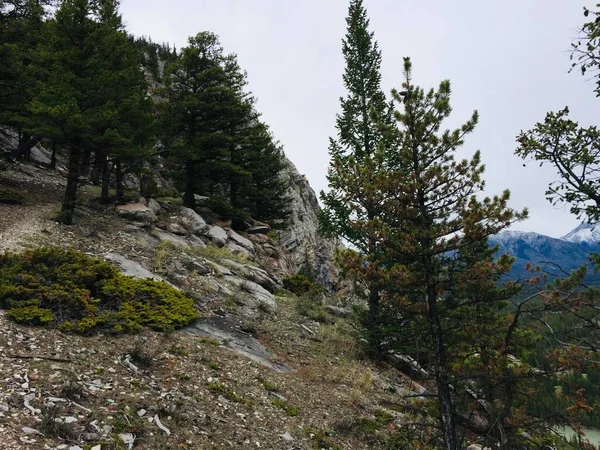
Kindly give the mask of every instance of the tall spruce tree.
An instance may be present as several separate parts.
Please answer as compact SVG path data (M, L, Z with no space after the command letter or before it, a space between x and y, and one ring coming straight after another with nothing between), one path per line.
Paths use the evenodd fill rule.
M184 205L193 208L195 204L194 193L199 192L210 195L214 192L214 182L229 154L229 135L225 133L228 112L231 104L228 100L232 94L227 85L228 80L224 65L225 58L218 36L209 32L202 32L189 39L189 45L183 49L179 59L166 69L165 88L162 93L163 101L160 106L161 125L163 142L170 150L170 158L180 163L184 171Z
M32 137L29 132L30 122L29 102L33 96L40 68L34 64L37 44L44 39L44 20L46 15L45 8L51 2L47 0L0 0L0 124L11 126L17 131L19 138L19 146L12 152L13 156L19 156L25 153L38 141L38 137Z
M327 235L340 237L364 254L366 263L376 270L376 261L381 250L371 226L384 211L380 201L371 189L360 189L361 186L373 186L377 167L375 153L380 147L384 149L389 147L393 133L388 131L394 126L390 107L381 88L381 67L382 57L373 33L369 31L369 20L362 0L351 0L349 8L346 35L342 42L342 50L346 63L343 79L348 95L340 100L342 113L337 116L336 125L338 136L330 139L329 151L331 162L327 177L330 190L320 195L324 207L320 216L320 230ZM364 282L368 293L369 308L366 325L372 350L377 354L381 354L379 333L380 307L380 291L376 276ZM377 163L391 164L392 158L384 158ZM341 171L350 177L341 175Z
M49 30L48 39L40 45L37 64L46 67L47 78L40 81L39 88L29 106L34 114L35 130L40 134L64 145L68 151L68 172L67 185L59 220L66 224L72 223L76 205L78 184L83 161L89 152L105 146L110 149L128 147L137 137L142 128L138 128L145 111L150 112L144 102L145 95L138 60L129 56L128 41L117 12L118 2L111 0L96 1L84 0L62 0L53 20L48 23Z
M354 227L369 226L376 241L379 257L366 259L364 252L350 249L342 253L342 268L359 280L376 280L383 303L393 313L386 316L396 319L395 334L406 330L412 334L394 340L393 348L420 361L431 374L434 382L444 450L457 450L462 447L457 431L459 420L471 415L461 407L476 403L469 395L473 388L467 380L484 378L498 381L501 377L483 370L494 366L505 378L511 374L511 361L518 349L513 347L518 334L512 332L510 317L504 309L504 301L519 291L517 286L497 287L498 279L510 268L511 258L493 259L494 249L488 249L487 238L526 216L527 211L517 212L508 207L509 192L490 198L477 199L484 187L482 176L484 168L478 151L470 160L456 161L454 157L465 136L473 131L478 119L477 112L457 130L440 131L443 122L450 114L450 83L444 80L437 90L426 91L412 83L412 67L409 59L405 59L402 92L392 91L399 108L394 115L398 125L397 139L392 153L381 145L364 171L371 171L372 183L359 186L352 193L358 197L365 196L376 201L380 208L375 218L364 217L352 221ZM349 184L355 175L339 163L340 178ZM505 415L489 423L500 426L506 424L512 404L507 401ZM395 154L392 165L386 166L391 154ZM481 402L489 406L488 399L482 398ZM505 442L501 448L513 448ZM481 382L479 389L490 385Z

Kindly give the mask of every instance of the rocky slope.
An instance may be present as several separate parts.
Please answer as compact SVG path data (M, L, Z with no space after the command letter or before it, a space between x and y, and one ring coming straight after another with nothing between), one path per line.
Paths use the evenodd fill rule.
M361 360L356 340L347 321L335 315L348 313L336 308L323 308L322 299L302 300L281 291L282 277L293 272L308 260L318 277L332 287L336 282L330 259L336 244L317 236L317 198L307 182L290 163L284 175L291 180L290 194L294 211L291 227L278 236L235 232L227 221L210 223L201 215L165 199L145 199L119 206L97 204L97 187L83 186L74 226L61 226L51 219L59 207L65 180L58 170L46 168L35 152L31 163L5 163L0 168L0 186L9 186L23 193L24 205L0 205L0 251L47 245L70 247L115 263L128 275L163 279L194 298L201 318L188 328L167 334L147 331L138 336L77 336L46 329L22 327L8 321L0 309L0 449L46 449L95 450L184 448L188 449L247 448L284 449L342 448L355 449L387 449L397 427L408 431L409 415L400 411L405 403L396 393L409 394L420 387L390 367L385 373Z
M292 212L288 227L279 233L282 246L291 257L294 265L298 268L308 263L318 282L330 290L334 289L338 282L337 269L333 263L335 251L339 244L337 241L320 236L318 232L318 213L320 208L317 197L305 176L300 174L292 162L286 159L286 167L282 174L283 178L288 182L290 187L288 193L290 200L290 208Z

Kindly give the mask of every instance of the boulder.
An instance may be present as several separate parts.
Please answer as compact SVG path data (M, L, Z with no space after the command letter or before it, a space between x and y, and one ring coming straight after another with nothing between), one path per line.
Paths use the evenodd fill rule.
M250 260L254 259L253 255L245 248L239 245L234 242L228 242L225 247L230 250L230 252L234 255L239 255L246 259Z
M276 300L273 294L272 294L260 285L252 281L229 276L225 278L229 283L235 285L250 296L248 299L237 299L249 306L253 307L265 306L268 308L277 308Z
M247 229L246 232L250 234L261 234L265 235L269 233L271 230L270 226L266 225L259 225L257 226L253 226Z
M181 237L171 233L161 231L155 234L161 242L168 242L176 246L184 248L189 246L189 244L186 240Z
M203 234L207 231L209 227L201 216L193 210L182 206L181 211L182 216L181 223L188 230L190 234L194 234L199 235Z
M161 209L161 207L157 200L150 198L147 205L154 213L158 215Z
M209 197L203 196L196 194L194 194L195 203L197 207L202 207L207 206L210 199Z
M206 264L213 268L214 271L217 276L232 276L233 274L231 270L215 262L207 260Z
M188 234L187 230L181 225L177 223L168 223L166 229L171 233L178 235L184 236Z
M207 207L197 206L195 209L198 214L201 215L204 220L209 224L215 224L217 220L217 216L211 209Z
M332 315L340 317L348 317L351 313L351 311L347 309L338 307L331 305L326 305L325 307L324 305L324 310Z
M219 226L213 225L205 232L206 236L219 247L224 247L227 242L228 236L225 230Z
M119 266L124 274L128 276L132 276L136 278L148 278L163 281L162 277L158 275L151 272L142 266L137 262L131 260L117 253L109 252L104 255L105 259Z
M238 217L232 217L231 220L231 226L233 230L238 231L245 231L252 226L251 224L246 221L242 218Z
M242 247L251 252L255 251L254 250L254 246L252 242L246 238L245 238L234 231L232 230L228 230L227 233L229 237L230 241L231 240L236 244Z
M266 271L260 268L240 263L236 261L226 260L223 262L238 275L246 279L258 284L268 290L273 292L277 289L278 285L269 275Z
M140 203L128 203L126 204L118 205L114 208L119 216L132 221L148 223L152 223L156 221L157 217L151 209L144 205Z

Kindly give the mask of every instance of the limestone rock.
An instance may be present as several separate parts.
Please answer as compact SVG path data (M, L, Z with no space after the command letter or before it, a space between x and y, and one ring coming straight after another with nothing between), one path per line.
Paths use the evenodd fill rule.
M250 234L262 234L264 235L268 234L271 229L268 225L256 225L258 226L253 226L247 229L246 232Z
M286 159L286 166L280 175L290 186L287 194L290 199L289 207L292 212L286 229L278 232L282 246L290 255L297 269L308 262L313 271L317 281L327 289L332 290L337 287L339 276L333 261L335 251L340 242L322 237L318 232L318 214L320 209L317 197L305 176L300 174L292 162Z
M182 225L192 234L200 235L207 231L209 227L201 216L193 210L189 208L181 207L182 221Z
M273 280L265 270L254 266L244 264L234 261L228 259L223 262L237 274L237 275L260 285L272 293L278 288L278 284Z
M219 247L223 247L227 242L228 236L225 230L217 225L212 225L206 232L206 236Z
M233 255L240 255L246 259L250 260L254 259L253 255L245 248L233 242L228 242L225 247L230 250Z
M128 204L117 205L115 209L118 215L128 220L147 223L151 223L156 222L157 218L155 214L151 209L144 205L140 203L126 203Z
M229 237L229 239L236 243L238 245L245 248L247 250L251 252L255 251L254 250L254 244L248 239L244 237L232 230L227 230L227 233Z
M178 235L184 236L188 234L186 229L181 225L177 223L171 223L167 224L167 230L171 233Z
M149 278L157 280L162 281L161 277L151 272L145 268L140 264L125 257L116 253L110 252L104 255L105 259L116 264L120 266L121 270L124 274L128 276L132 276L136 278Z
M150 198L148 201L148 205L147 205L154 213L158 215L161 209L161 207L157 200Z

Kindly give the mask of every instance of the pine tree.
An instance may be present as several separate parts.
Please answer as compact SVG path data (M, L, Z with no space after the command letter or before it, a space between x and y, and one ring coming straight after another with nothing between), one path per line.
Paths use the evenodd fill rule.
M383 212L380 201L372 190L359 188L374 185L375 172L380 164L392 164L393 159L386 155L374 155L379 150L385 151L393 139L393 121L390 107L381 89L381 54L373 33L369 31L369 21L362 0L351 0L347 20L347 32L342 44L342 50L346 63L343 79L348 95L340 100L342 112L336 119L337 139L330 138L329 151L331 162L327 177L330 191L320 193L324 207L320 217L320 230L327 235L340 237L359 250L365 257L366 262L376 271L378 255L381 251L371 226ZM366 328L370 330L369 338L373 352L380 355L379 320L380 295L375 276L365 282L369 297L369 309Z
M202 32L189 39L189 47L184 48L178 60L168 68L165 80L165 88L161 95L164 100L160 106L161 127L163 144L170 149L170 157L180 162L184 169L184 205L193 208L195 204L194 193L199 192L210 195L214 192L212 182L220 168L219 163L227 159L229 138L224 132L229 104L227 100L231 93L227 86L227 74L223 67L224 59L223 50L216 35L209 32Z
M517 212L507 206L510 195L508 190L493 198L476 198L484 190L483 169L479 151L469 160L455 161L454 154L464 144L463 138L473 131L478 119L477 112L457 130L440 132L443 122L450 114L450 82L443 81L437 90L432 89L427 92L413 84L411 61L405 58L403 91L393 91L393 96L400 109L394 115L399 126L393 166L385 166L391 152L381 148L376 152L379 164L366 170L373 170L373 184L362 188L379 201L382 211L374 220L364 220L372 227L381 255L377 269L365 266L363 255L351 250L345 252L342 261L345 270L367 278L380 277L380 292L389 308L410 325L414 341L395 341L395 349L426 362L426 369L431 371L436 387L440 426L445 450L461 449L457 431L460 405L471 373L464 363L466 356L476 354L479 361L486 357L502 368L509 367L512 348L506 347L497 353L501 341L506 338L508 331L503 302L518 290L514 285L501 290L496 285L500 276L509 270L511 261L508 257L493 260L494 249L488 249L487 238L526 216L527 211Z
M82 165L89 153L100 148L114 149L127 147L139 137L145 109L145 95L138 61L129 57L128 41L117 12L118 3L111 0L96 1L84 0L62 0L53 20L49 22L49 37L40 47L37 64L47 67L47 79L40 82L38 91L29 106L34 114L35 128L38 133L66 146L69 155L67 186L59 220L66 224L72 223L77 199L78 182Z
M0 0L0 124L11 126L19 133L19 146L12 152L14 156L19 156L25 153L38 141L38 137L32 137L29 132L30 118L28 104L33 95L40 68L34 64L36 48L39 42L44 39L44 21L46 14L44 9L48 4L49 0Z

